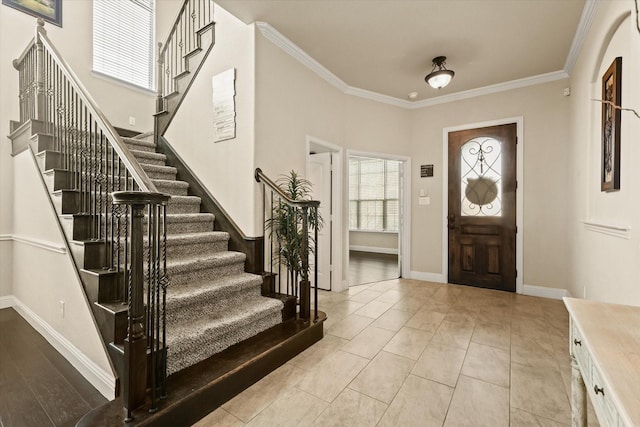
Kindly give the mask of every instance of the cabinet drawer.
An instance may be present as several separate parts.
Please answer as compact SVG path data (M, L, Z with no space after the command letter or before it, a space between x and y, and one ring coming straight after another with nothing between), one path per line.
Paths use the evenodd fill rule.
M611 401L609 393L610 391L605 387L600 374L595 365L592 365L591 374L592 379L591 384L586 387L601 424L604 427L608 426L617 427L619 423L617 411Z
M587 385L591 382L591 378L590 374L591 370L591 366L589 354L583 341L582 335L579 330L575 325L575 323L571 322L571 329L570 342L571 354L575 356L580 366L584 381Z

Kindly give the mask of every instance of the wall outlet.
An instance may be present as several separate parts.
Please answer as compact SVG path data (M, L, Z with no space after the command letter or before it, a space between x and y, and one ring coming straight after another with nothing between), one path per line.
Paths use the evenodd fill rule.
M419 205L430 205L430 197L426 196L428 197L419 197Z
M60 302L59 300L60 306L60 314L63 319L65 315L65 302L61 300Z
M129 125L135 125L136 123L136 118L134 116L130 116L129 119Z

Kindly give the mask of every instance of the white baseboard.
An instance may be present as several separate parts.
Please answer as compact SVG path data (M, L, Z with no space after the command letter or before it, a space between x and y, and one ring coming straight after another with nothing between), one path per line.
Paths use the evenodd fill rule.
M410 271L408 279L428 281L438 283L447 283L446 279L444 275L440 273L421 272L415 271Z
M532 296L534 296L555 299L561 299L564 297L568 297L571 295L567 289L546 287L540 286L530 285L524 284L522 294Z
M115 387L116 381L112 373L106 371L100 367L83 353L50 325L14 296L0 297L0 308L7 300L12 304L6 307L12 307L37 331L76 369L107 399L112 400L115 398Z
M0 309L3 309L12 307L16 304L14 302L15 298L11 295L7 296L4 296L0 297Z
M366 246L350 245L349 248L350 251L368 252L372 253L391 254L398 254L398 249L390 248L386 248Z

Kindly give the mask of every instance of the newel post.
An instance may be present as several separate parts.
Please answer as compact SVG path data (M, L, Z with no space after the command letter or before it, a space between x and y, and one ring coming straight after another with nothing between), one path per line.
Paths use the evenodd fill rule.
M303 239L302 241L301 256L302 278L300 292L300 317L306 321L310 319L310 304L311 306L310 295L309 268L309 230L308 232L309 209L306 205L302 209L302 235Z
M169 196L156 193L122 191L112 193L113 203L117 205L129 205L131 214L130 221L131 226L130 239L130 260L128 280L129 295L128 304L128 329L127 336L124 341L124 360L123 397L126 422L133 420L133 410L145 404L147 385L147 350L149 337L145 335L144 278L144 238L145 228L143 222L147 206L167 203Z
M44 20L38 17L35 34L36 56L35 90L35 120L46 121L45 116L46 112L45 108L46 102L45 84L44 47L41 39L41 35L46 35L46 31L44 27Z

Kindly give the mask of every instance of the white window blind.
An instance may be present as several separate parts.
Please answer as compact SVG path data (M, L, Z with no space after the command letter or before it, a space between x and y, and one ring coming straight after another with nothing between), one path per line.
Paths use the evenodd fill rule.
M154 0L93 0L93 70L129 83L149 89L153 89L153 46Z
M349 221L350 229L355 230L378 231L398 231L399 199L399 162L391 160L351 157L349 161L350 186L349 191Z

